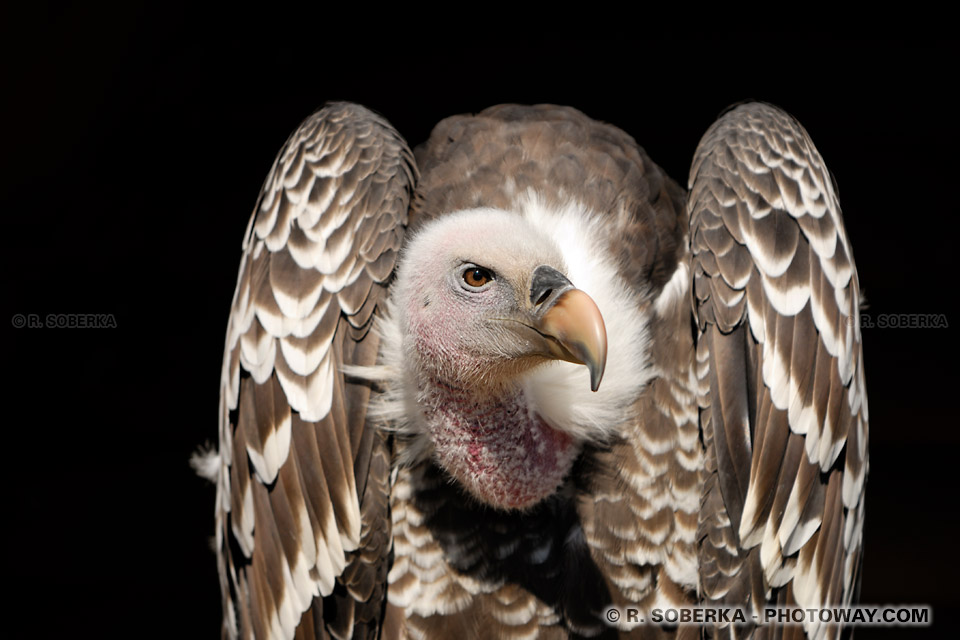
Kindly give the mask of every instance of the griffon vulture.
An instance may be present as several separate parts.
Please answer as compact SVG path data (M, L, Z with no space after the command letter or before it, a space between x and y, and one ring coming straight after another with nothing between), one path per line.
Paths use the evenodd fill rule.
M757 102L729 110L709 129L695 152L686 193L625 132L565 107L503 105L442 121L415 154L385 119L355 104L330 104L311 116L292 134L273 165L249 222L227 331L220 397L219 450L195 462L217 485L215 536L227 637L490 638L778 636L836 637L839 629L814 622L800 626L657 626L604 616L613 607L733 606L755 611L769 603L805 607L853 603L859 581L868 423L859 323L859 285L832 178L804 129L789 114Z

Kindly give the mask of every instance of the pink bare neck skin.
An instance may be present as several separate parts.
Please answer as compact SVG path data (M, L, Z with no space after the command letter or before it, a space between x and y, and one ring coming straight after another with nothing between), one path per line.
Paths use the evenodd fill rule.
M569 472L581 445L567 433L552 428L530 407L521 382L524 373L544 362L543 358L517 358L505 353L511 346L501 349L504 327L496 322L505 304L513 302L513 293L504 282L499 282L485 295L467 295L431 278L428 274L448 271L452 266L441 262L438 249L434 252L438 264L422 266L411 275L411 292L405 311L405 325L411 377L417 381L417 395L427 433L434 446L436 462L480 502L502 509L525 509L553 494Z
M484 503L504 509L522 509L533 505L555 492L569 471L578 452L577 444L570 435L552 428L538 415L530 410L521 389L504 396L482 395L438 383L428 392L429 398L425 414L429 433L435 447L437 461L473 495Z

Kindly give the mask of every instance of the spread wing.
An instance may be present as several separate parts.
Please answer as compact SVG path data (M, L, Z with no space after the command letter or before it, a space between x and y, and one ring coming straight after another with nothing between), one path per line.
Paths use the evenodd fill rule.
M312 115L294 132L280 152L263 187L244 239L242 260L228 326L221 382L216 538L224 612L224 632L229 637L327 637L376 636L384 602L390 531L388 505L390 459L385 437L364 424L370 388L344 379L342 365L374 365L379 339L369 329L400 250L416 168L407 145L385 120L357 105L332 104Z
M765 603L806 607L850 604L859 584L864 482L867 470L868 416L859 325L860 286L831 177L806 132L792 117L766 104L747 104L728 112L702 138L691 169L689 204L696 318L699 330L697 350L702 430L707 451L699 528L701 598L705 604L723 603L759 609ZM812 637L836 637L838 629L808 623L805 631ZM801 634L800 627L788 627L783 634ZM761 626L754 637L774 632Z

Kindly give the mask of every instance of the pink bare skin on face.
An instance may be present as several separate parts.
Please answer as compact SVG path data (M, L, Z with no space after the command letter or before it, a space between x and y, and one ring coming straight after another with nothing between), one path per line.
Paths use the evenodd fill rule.
M522 374L549 361L538 342L543 337L517 320L530 311L530 275L539 264L561 264L554 252L514 246L508 237L485 237L481 229L476 238L468 239L478 249L471 251L462 235L442 234L432 238L432 249L416 264L407 266L409 293L405 307L407 354L416 361L418 401L427 432L433 444L435 460L472 495L486 504L509 510L530 507L555 492L569 472L581 446L573 437L550 426L532 407L524 391ZM478 287L469 286L476 281L468 272L479 265L491 278ZM531 256L520 263L517 255Z

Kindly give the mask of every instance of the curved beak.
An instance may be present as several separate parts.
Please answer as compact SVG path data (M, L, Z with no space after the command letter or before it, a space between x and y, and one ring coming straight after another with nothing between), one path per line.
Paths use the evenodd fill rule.
M583 291L573 288L568 288L554 298L551 305L540 316L539 321L534 328L545 337L550 354L555 358L587 366L590 373L592 391L597 391L603 376L607 353L607 339L603 318L595 302Z

